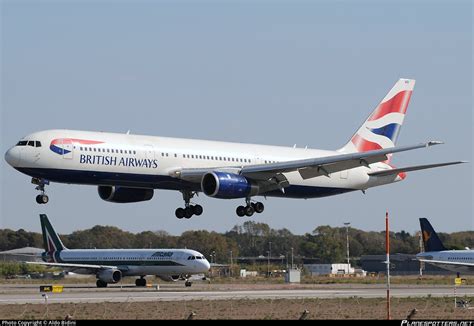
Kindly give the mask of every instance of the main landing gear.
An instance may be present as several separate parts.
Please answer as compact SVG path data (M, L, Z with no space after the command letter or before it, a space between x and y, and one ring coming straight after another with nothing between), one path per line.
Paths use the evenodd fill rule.
M49 181L44 179L36 178L32 178L31 182L36 185L37 185L35 189L41 191L41 194L37 195L36 198L36 202L39 204L46 204L49 202L49 198L45 193L45 185L49 185Z
M202 214L203 212L203 207L200 205L191 205L190 202L191 198L194 196L195 192L187 191L182 191L183 197L184 202L185 200L185 208L177 208L175 212L175 214L178 219L182 219L183 217L187 219L191 218L194 215L198 216Z
M147 282L145 278L143 276L141 277L137 279L136 279L135 283L137 287L146 287Z
M237 215L240 217L246 216L250 217L251 216L255 213L262 213L264 210L264 204L260 202L251 203L253 202L251 202L250 198L246 198L246 206L238 206L236 210Z

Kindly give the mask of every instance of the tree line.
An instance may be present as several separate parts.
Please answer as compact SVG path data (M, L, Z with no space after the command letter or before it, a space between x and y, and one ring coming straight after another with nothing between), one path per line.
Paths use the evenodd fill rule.
M224 233L210 232L205 230L187 231L178 236L171 235L165 231L146 231L135 234L112 226L95 226L90 229L75 231L69 235L60 235L66 247L73 249L106 248L187 248L196 250L202 253L211 261L219 263L229 263L231 258L267 256L270 252L272 258L280 258L284 261L288 260L292 252L296 261L301 261L301 257L310 258L322 263L344 262L346 258L346 227L317 226L312 232L297 236L287 229L273 229L268 224L251 221L247 221L241 225L234 226L231 230ZM385 254L385 232L365 231L350 227L348 228L350 253L351 258L356 258L366 254ZM29 246L43 248L41 233L29 232L22 229L15 231L3 228L0 232L0 251ZM390 232L391 252L398 253L417 254L420 250L420 242L419 233L411 234L404 231ZM437 233L448 249L461 249L474 246L474 231L464 231L452 233Z

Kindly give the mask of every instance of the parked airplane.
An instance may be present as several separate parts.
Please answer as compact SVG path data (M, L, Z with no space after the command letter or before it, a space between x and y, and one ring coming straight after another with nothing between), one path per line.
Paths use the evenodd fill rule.
M166 281L186 280L185 286L192 286L189 277L193 274L199 274L207 272L211 266L202 254L194 250L186 249L69 249L65 247L45 214L40 215L44 247L45 251L42 255L43 262L26 262L30 264L38 264L62 268L78 274L95 274L97 278L96 287L107 287L108 283L117 283L125 276L141 276L135 280L136 286L146 286L145 275L155 275Z
M420 218L420 224L425 252L420 253L415 256L420 261L432 264L451 271L457 272L474 273L474 250L467 249L465 250L448 250L446 249L428 220L425 218Z
M264 209L263 203L250 200L255 196L268 196L292 198L314 198L335 195L357 190L364 191L369 188L401 181L407 176L405 172L462 163L462 161L397 168L390 164L391 154L441 144L435 141L409 146L395 146L416 80L400 79L351 138L348 143L337 151L318 150L247 144L109 133L65 130L45 130L28 135L6 152L5 159L15 169L32 177L32 182L41 193L35 200L43 205L49 201L44 188L50 181L63 183L97 185L99 195L103 200L120 203L127 203L151 200L155 189L167 189L181 191L186 207L176 209L175 213L178 218L189 218L203 213L202 206L189 204L192 197L199 192L215 198L229 199L244 198L246 205L236 207L237 216L252 216L254 212L261 213Z

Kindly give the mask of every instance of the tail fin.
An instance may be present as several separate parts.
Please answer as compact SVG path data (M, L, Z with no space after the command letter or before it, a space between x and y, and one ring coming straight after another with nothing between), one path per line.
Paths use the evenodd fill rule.
M403 123L406 112L415 83L415 80L407 79L399 79L397 82L363 124L352 137L348 143L338 151L347 153L358 152L362 152L387 148L394 147L396 143L399 134L400 128ZM389 155L389 162L391 157Z
M63 244L58 235L52 226L48 218L45 214L40 214L40 218L43 238L43 244L45 251L49 253L64 250L68 250Z
M446 250L440 239L428 220L428 219L424 218L420 218L420 224L422 235L423 242L425 251L430 251L428 252L437 251L441 251Z

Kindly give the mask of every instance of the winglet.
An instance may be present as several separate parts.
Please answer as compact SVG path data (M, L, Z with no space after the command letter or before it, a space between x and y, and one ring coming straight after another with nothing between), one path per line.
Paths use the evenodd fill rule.
M429 146L433 146L443 144L445 143L441 141L429 141L426 146L429 147Z

